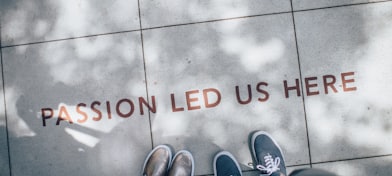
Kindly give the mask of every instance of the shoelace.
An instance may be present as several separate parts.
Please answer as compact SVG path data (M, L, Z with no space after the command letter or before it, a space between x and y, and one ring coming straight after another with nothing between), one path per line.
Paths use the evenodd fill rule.
M257 169L263 172L265 172L269 175L270 175L274 172L280 170L279 166L280 164L280 158L278 157L275 158L275 161L269 153L264 157L264 160L266 164L266 166L259 164L256 167Z

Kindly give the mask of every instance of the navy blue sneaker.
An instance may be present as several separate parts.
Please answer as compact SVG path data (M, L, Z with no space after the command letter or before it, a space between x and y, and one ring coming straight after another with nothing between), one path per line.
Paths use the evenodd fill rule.
M232 154L226 151L222 151L215 155L213 166L214 168L214 176L242 176L242 173L240 167L238 163Z
M279 146L275 140L267 133L263 131L258 131L253 134L251 138L251 150L253 159L256 163L254 164L255 168L260 171L262 175L286 175L286 170L284 158L281 150Z

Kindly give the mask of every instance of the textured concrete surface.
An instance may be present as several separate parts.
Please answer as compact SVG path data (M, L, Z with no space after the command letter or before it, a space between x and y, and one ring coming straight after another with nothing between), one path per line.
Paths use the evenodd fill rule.
M391 175L392 135L391 104L392 74L392 1L363 1L359 0L331 1L327 0L309 1L304 0L254 1L191 1L186 3L180 1L122 0L97 3L90 1L31 1L27 2L3 0L0 4L1 67L0 122L0 175L139 175L146 155L155 145L168 144L176 151L186 149L194 153L196 175L213 175L212 161L215 154L222 150L230 151L237 159L245 175L259 175L253 168L248 143L249 134L259 129L271 133L281 145L289 172L299 168L314 167L333 171L340 175Z
M170 0L165 2L152 0L144 0L140 1L142 26L145 28L179 24L214 20L228 18L232 18L264 14L284 12L291 12L291 5L289 0L265 0L261 2L256 0L234 0L202 1L192 1Z
M1 94L0 97L1 98L0 105L0 143L1 147L0 150L0 173L3 175L9 175L10 170L9 169L9 156L8 149L7 132L5 115L4 96L4 94ZM1 89L3 93L3 84L1 81Z
M390 112L392 103L389 99L392 95L389 89L392 78L392 72L390 72L392 51L389 49L392 45L391 41L392 27L390 23L392 3L376 4L336 8L296 13L298 43L300 59L302 66L302 73L304 77L315 75L332 74L337 75L344 72L355 72L354 76L347 76L346 79L356 78L355 83L348 83L347 87L357 87L357 91L349 91L341 94L343 87L336 87L338 93L334 93L330 88L329 94L325 94L323 90L319 88L321 96L309 96L305 97L309 128L309 137L313 161L317 162L373 155L391 154L392 136L390 126L392 121ZM313 81L313 83L323 84L322 80ZM341 75L336 81L341 83ZM317 63L311 61L318 57ZM325 151L326 146L331 149Z
M333 162L323 163L312 165L316 168L318 168L326 170L332 170L338 173L350 175L390 175L392 172L392 167L391 169L390 165L392 162L392 157L390 156L384 156L386 157L368 158L349 160L339 161Z
M2 0L0 3L2 27L2 41L3 45L11 45L44 41L76 37L122 31L139 29L138 0L122 0L98 2L92 1L62 0L54 2L34 0L30 1L20 1Z
M252 161L246 144L250 131L263 129L269 131L281 141L290 165L304 164L310 162L306 153L300 157L294 157L299 152L307 149L306 131L301 98L286 99L282 93L282 80L293 80L299 77L291 14L278 15L203 24L151 30L144 32L147 74L149 93L157 96L157 104L161 105L156 114L152 114L152 127L153 141L159 143L167 142L178 148L187 147L193 152L198 154L196 158L197 164L204 168L210 168L212 156L220 150L228 150L236 154L240 163L244 165ZM220 104L211 108L205 107L205 97L201 96L203 90L212 88L220 91L221 99ZM237 94L245 101L248 96L247 86L250 85L252 98L248 104L239 104L236 95L236 85L241 91ZM191 92L197 90L191 97L198 97L198 101L192 102L191 107L200 106L200 109L189 109L185 100L187 99L186 92ZM171 92L175 95L176 107L185 107L183 111L172 113ZM217 96L211 91L210 102L215 102ZM205 169L197 174L207 174L213 171ZM268 98L264 93L260 93L257 88L268 91ZM266 100L260 102L258 98ZM244 166L244 170L250 169ZM269 83L264 85L259 83Z
M365 4L369 2L373 2L382 1L384 0L338 0L340 1L332 0L292 0L293 4L293 9L296 10L304 10L318 8L328 8L333 7L350 5L361 4Z
M3 48L3 58L14 58L3 60L4 71L7 112L11 161L14 175L82 175L86 173L94 175L132 175L142 166L142 159L151 146L148 117L141 116L136 112L130 115L121 115L130 113L130 105L121 99L128 99L134 102L140 96L146 96L140 39L139 35L134 33L127 33L123 34L110 35L93 38L87 38L19 47ZM53 112L53 118L42 121L42 113L48 116ZM58 121L57 116L65 118L71 118L73 125L65 120ZM42 110L43 108L50 108L54 111ZM134 103L135 108L139 105Z

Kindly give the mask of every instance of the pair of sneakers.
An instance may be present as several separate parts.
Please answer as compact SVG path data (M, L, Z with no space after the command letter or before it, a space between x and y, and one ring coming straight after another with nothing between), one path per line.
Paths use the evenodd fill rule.
M175 154L174 158L172 160L172 152L170 147L166 145L158 145L149 153L144 163L142 176L167 176L165 175L172 176L194 176L194 160L192 155L189 151L185 150L181 150Z
M253 133L250 140L250 148L252 156L255 169L259 170L261 173L261 175L276 176L286 176L286 170L285 163L282 152L279 146L275 140L267 133L263 131L258 131ZM243 176L239 165L233 155L226 151L222 151L215 156L213 165L214 167L214 176Z

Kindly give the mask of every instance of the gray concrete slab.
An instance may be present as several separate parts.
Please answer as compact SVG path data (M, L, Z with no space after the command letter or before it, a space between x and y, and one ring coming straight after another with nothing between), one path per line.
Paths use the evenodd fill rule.
M10 138L10 145L12 172L14 176L29 175L140 175L145 156L152 148L148 115L140 115L138 98L146 96L141 45L139 32L46 43L8 48L3 48L3 58L8 122Z
M3 88L3 83L1 80L0 85L0 147L0 175L4 175L5 176L10 175L9 166L9 162L7 134L5 111L4 99ZM2 68L0 68L0 75L2 79Z
M390 167L392 162L392 156L385 156L383 157L378 157L362 159L350 160L334 162L325 163L321 164L317 164L313 165L313 167L331 171L339 175L348 175L365 176L372 175L377 176L381 176L390 175L392 172L392 168Z
M65 0L59 1L41 1L37 0L25 1L19 1L1 0L0 6L2 33L2 44L3 46L51 40L75 37L128 30L139 29L139 23L138 4L137 0L126 0L97 2L93 1L69 1Z
M252 169L247 165L251 160L248 145L248 137L251 132L257 130L267 131L273 135L282 146L289 165L305 164L309 162L302 98L295 96L286 99L283 85L284 79L292 84L299 75L291 13L269 16L264 16L255 18L241 19L149 30L143 31L149 95L155 95L158 108L156 113L152 114L152 130L154 145L167 143L172 145L176 150L187 149L194 153L196 164L196 174L212 174L212 163L214 155L221 150L228 150L236 157L244 171ZM247 85L249 85L252 93L252 99L248 103L244 102L249 99ZM238 102L237 93L243 103ZM235 92L238 85L238 93Z
M142 25L144 28L189 23L226 18L240 17L242 16L257 15L271 13L284 12L291 11L290 0L265 0L261 1L253 0L235 0L213 1L200 1L194 0L190 1L172 0L168 1L140 0Z
M140 0L146 62L144 66L140 31L119 34L114 32L139 29L138 0L129 0L95 3L91 1L30 1L26 2L5 0L0 2L0 29L5 83L5 98L0 94L0 175L9 175L10 164L14 175L139 175L145 158L153 145L170 144L175 151L186 149L194 154L196 165L196 175L211 175L214 154L222 150L230 151L238 160L245 175L259 175L253 169L248 143L249 133L258 130L264 130L272 134L282 147L289 173L297 168L308 167L311 161L313 167L334 171L341 175L390 175L392 132L391 108L392 54L392 1L365 4L376 0L344 0L340 1L324 0L292 0L294 11L295 31L289 0L267 1L192 1L182 2L177 0L167 1ZM75 39L69 38L112 32L111 34ZM6 114L8 123L9 144L7 143L5 121ZM298 40L299 63L297 55L295 36ZM64 41L32 43L59 39ZM20 46L4 47L4 46L31 43ZM8 145L11 153L9 164ZM285 89L285 80L290 89ZM0 92L4 89L0 81ZM73 120L71 125L65 118ZM146 104L150 105L150 114Z
M295 13L296 30L298 41L299 55L304 88L309 87L305 92L305 101L308 124L312 162L317 162L339 160L369 156L374 156L392 153L391 112L392 104L389 97L392 97L391 90L392 73L391 69L392 45L392 23L391 19L392 11L392 2L384 2L365 5L351 6L302 12Z
M294 0L292 1L293 5L293 9L296 10L305 10L309 9L322 8L338 6L349 5L359 4L364 3L373 2L384 1L382 0Z

